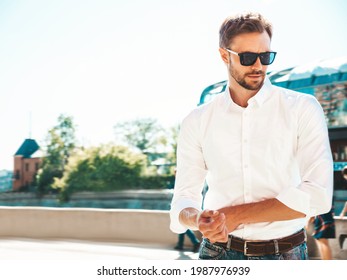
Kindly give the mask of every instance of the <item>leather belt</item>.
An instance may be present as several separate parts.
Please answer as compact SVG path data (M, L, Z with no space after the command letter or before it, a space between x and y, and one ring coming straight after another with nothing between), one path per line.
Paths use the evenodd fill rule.
M283 253L290 250L306 241L306 233L302 228L302 230L292 235L279 239L260 241L245 240L231 235L230 234L228 238L228 242L224 243L213 243L216 245L221 246L227 250L235 250L243 253L247 256L259 256L275 254Z

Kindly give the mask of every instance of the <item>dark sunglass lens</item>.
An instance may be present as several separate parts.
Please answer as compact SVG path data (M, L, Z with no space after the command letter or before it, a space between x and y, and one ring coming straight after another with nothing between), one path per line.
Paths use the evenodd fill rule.
M259 54L253 53L245 53L241 54L241 64L245 66L249 66L254 64L256 62L258 55Z
M273 52L268 52L260 54L261 63L264 65L269 65L274 62L275 57L275 53Z

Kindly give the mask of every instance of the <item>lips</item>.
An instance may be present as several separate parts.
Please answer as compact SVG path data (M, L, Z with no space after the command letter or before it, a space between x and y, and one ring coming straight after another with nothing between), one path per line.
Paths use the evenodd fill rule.
M248 76L253 77L261 77L265 75L266 74L262 71L253 71L245 74Z
M248 78L253 78L253 79L257 78L261 78L264 76L260 74L250 74L246 76L250 77Z

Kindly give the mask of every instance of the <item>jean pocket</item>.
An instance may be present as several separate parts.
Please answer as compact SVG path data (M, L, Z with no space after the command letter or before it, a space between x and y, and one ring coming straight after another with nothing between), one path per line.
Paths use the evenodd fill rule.
M308 255L307 244L305 243L303 243L294 248L289 251L282 254L281 259L286 260L308 260Z
M201 244L200 250L199 253L199 259L202 260L215 260L222 259L225 255L226 253L224 248L213 244L207 240L205 239L204 239Z

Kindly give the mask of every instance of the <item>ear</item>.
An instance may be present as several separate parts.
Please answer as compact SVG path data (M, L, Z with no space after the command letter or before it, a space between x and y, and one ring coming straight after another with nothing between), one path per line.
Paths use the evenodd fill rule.
M220 55L224 63L228 65L229 63L229 53L224 49L223 48L219 48Z

